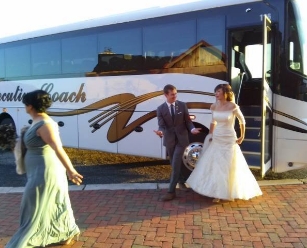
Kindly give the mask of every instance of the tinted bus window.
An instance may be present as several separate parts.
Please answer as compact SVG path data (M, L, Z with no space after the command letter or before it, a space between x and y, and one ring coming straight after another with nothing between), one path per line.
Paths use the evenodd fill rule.
M32 44L31 48L32 56L32 71L33 75L41 75L60 74L61 72L61 46L60 41L51 41L47 42Z
M98 45L99 57L100 61L95 69L96 72L111 71L120 71L138 69L142 69L143 65L142 50L142 29L129 29L125 30L104 33L98 35Z
M88 72L92 71L97 63L97 35L92 35L88 36L77 37L64 39L62 41L62 73L81 73Z
M0 81L1 79L1 78L5 78L5 67L4 54L4 50L2 49L0 49Z
M219 17L207 18L201 18L197 20L197 28L198 54L195 58L194 64L200 69L198 73L207 76L220 79L222 80L226 80L226 73L227 69L226 66L225 43L225 19L224 15Z
M144 28L144 51L143 53L146 60L146 67L152 69L161 68L183 53L187 52L196 42L196 20L191 20L193 21L188 21L172 23L166 23L162 25L147 27Z
M14 77L31 76L30 50L30 46L28 45L22 45L24 46L19 46L5 49L6 68L6 76L9 77Z
M224 15L219 17L205 18L198 19L197 24L197 41L203 40L207 43L216 48L220 51L220 60L222 56L222 53L225 53L225 19Z

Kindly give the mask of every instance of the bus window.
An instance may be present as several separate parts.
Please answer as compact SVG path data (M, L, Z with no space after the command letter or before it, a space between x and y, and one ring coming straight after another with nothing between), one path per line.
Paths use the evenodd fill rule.
M182 51L186 51L196 43L195 20L190 21L171 23L166 23L162 25L159 25L147 27L144 28L144 36L143 43L144 49L143 53L146 61L146 65L147 69L155 69L162 68L166 64L171 61L182 53Z
M197 39L198 41L203 40L205 41L212 46L216 47L220 52L219 58L222 59L222 53L225 53L225 16L217 16L219 17L206 18L202 18L197 20ZM211 27L214 22L214 28Z
M92 71L97 63L97 35L89 35L87 36L78 37L63 39L62 42L62 73L82 73Z
M4 50L2 49L0 49L0 79L3 78L5 78L5 67L4 54Z
M301 12L305 5L305 0L298 0L296 1L289 1L288 10L288 51L289 49L288 58L288 65L290 69L300 74L307 75L307 54L306 50L307 46L307 34L306 27L307 19L306 15Z
M142 58L142 32L140 28L136 29L131 29L109 32L104 33L98 35L98 43L99 59L98 63L99 69L96 65L94 71L98 72L107 71L139 70L144 68L143 67L144 62ZM127 56L123 56L124 53ZM106 54L110 54L109 56Z
M262 78L262 67L263 53L262 55L263 50L263 46L259 44L254 44L256 45L249 45L245 47L245 62L254 78Z
M28 45L20 45L22 46L18 46L5 49L5 53L6 65L5 69L6 71L6 77L16 77L31 76L30 55L30 46Z
M32 67L32 71L33 75L48 75L61 74L61 45L60 40L56 40L54 41L50 41L38 43L31 44Z
M257 44L253 45L249 45L245 47L245 60L248 67L250 71L253 76L253 78L262 78L263 75L262 74L263 68L262 70L263 52L263 45ZM267 52L269 56L267 56L268 58L271 57L271 45L269 43L267 47ZM267 67L270 68L271 66L271 60L267 61ZM268 71L269 69L265 70Z

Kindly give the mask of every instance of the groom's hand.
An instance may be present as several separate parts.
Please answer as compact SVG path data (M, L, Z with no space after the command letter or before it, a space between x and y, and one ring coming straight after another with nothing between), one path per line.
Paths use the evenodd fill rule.
M154 130L154 131L161 139L163 136L163 132L158 130Z
M193 128L191 131L192 134L197 134L201 132L201 128Z

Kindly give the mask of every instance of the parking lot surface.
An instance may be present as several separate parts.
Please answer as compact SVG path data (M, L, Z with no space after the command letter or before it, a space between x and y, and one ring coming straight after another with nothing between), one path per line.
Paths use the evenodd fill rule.
M135 248L154 247L185 247L189 248L204 247L307 247L307 184L298 184L296 185L281 185L261 186L264 195L248 201L239 200L232 202L212 203L212 199L197 194L190 190L187 192L179 191L175 200L168 202L162 202L158 199L166 193L166 189L143 189L111 190L107 189L70 191L71 200L77 223L82 231L80 238L68 246L48 246L52 247L131 247ZM18 227L19 210L22 193L0 193L0 248L4 246Z

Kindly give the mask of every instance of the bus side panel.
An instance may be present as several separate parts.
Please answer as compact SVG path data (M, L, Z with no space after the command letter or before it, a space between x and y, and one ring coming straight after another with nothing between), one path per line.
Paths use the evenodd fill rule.
M275 165L274 172L278 173L287 171L291 170L300 169L307 166L307 156L306 149L301 149L307 147L307 141L299 140L295 140L277 139L276 142L276 149L277 153L275 159Z
M157 129L157 119L155 118L147 122L140 126L143 131L139 132L134 131L122 140L118 142L118 153L137 155L145 156L150 157L162 158L162 138L160 138L152 131Z
M274 172L280 172L292 170L301 168L307 166L307 155L306 151L307 143L307 106L305 102L296 100L278 95L274 95L275 99L274 128L274 145L275 161L273 169Z
M15 123L16 127L17 134L19 135L20 133L21 128L23 128L25 126L30 126L31 117L26 112L25 108L23 107L19 107L17 108L10 108L8 112L13 117L12 112L13 114L16 110L17 111L17 115L16 119L15 117L13 118Z
M78 148L79 144L78 139L78 116L76 115L74 116L70 116L66 117L62 116L52 116L53 120L57 122L60 134L61 139L63 144L63 146L75 148ZM50 109L50 111L56 111L54 112L63 111L67 111L69 110L61 109Z
M118 152L117 146L117 142L112 143L108 142L107 138L111 123L113 119L104 125L100 126L102 122L97 122L99 117L101 117L103 113L109 114L109 111L100 110L96 110L85 114L80 114L78 117L78 128L79 144L79 148L83 149L87 149L96 150L114 153ZM100 127L97 129L90 125L97 123ZM112 132L114 136L117 136L117 133Z

